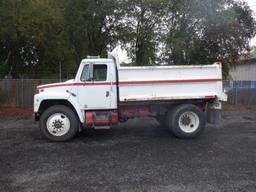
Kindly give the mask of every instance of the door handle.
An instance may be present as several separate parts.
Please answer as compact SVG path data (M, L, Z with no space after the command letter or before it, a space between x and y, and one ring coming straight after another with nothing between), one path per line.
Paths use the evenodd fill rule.
M110 96L110 92L108 91L106 91L106 97L109 97Z

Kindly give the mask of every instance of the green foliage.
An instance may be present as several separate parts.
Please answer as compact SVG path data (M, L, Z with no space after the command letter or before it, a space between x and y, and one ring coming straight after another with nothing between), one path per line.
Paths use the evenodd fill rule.
M119 35L124 28L121 19L122 19L120 2L116 0L75 0L73 1L69 1L67 8L65 12L65 24L68 35L70 45L74 50L76 54L79 59L83 58L88 55L107 55L107 47L114 48L119 39Z
M216 61L222 61L224 69L224 75L228 75L229 68L237 63L241 55L249 50L249 41L255 34L255 21L253 20L252 13L247 4L226 0L219 0L215 1L209 0L200 0L192 1L188 0L174 3L169 6L170 11L177 9L177 12L171 12L169 30L165 55L168 63L179 64L195 64L212 63Z
M157 29L158 25L161 21L161 16L162 18L164 12L159 12L159 9L163 9L163 1L159 0L129 0L123 2L125 6L123 15L125 15L123 19L125 22L128 33L123 34L123 40L124 46L128 44L128 50L133 61L136 65L146 65L155 64L156 59L156 55L158 43L158 33Z
M252 16L252 12L246 3L242 3L232 0L184 0L180 1L162 0L46 0L0 0L0 77L6 76L39 78L48 76L57 77L60 63L64 77L70 77L77 70L80 60L88 55L98 55L105 56L108 51L121 44L123 48L127 49L135 65L174 64L201 64L212 63L216 61L223 61L225 74L227 74L231 65L235 65L241 55L249 51L249 40L256 34L255 21Z
M55 3L58 1L43 1L25 0L21 1L15 0L2 0L0 6L0 18L1 22L0 35L0 41L1 61L5 66L8 65L8 71L7 75L14 77L18 77L26 75L33 77L39 76L48 73L55 73L58 68L59 61L68 61L72 56L71 52L68 47L65 36L64 21L62 15L62 7Z
M0 63L0 77L2 77L8 73L8 65L7 65L4 63Z

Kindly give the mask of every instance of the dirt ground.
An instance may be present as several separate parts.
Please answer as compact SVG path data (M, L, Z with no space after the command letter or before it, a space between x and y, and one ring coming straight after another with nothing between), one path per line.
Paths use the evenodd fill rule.
M256 109L239 108L239 110L229 109L223 113L223 118L221 123L217 125L208 125L205 131L199 138L192 140L182 140L174 138L153 119L132 120L124 124L116 126L109 130L86 130L76 136L72 141L65 143L55 143L44 140L41 136L37 125L31 117L31 109L20 109L15 112L10 109L10 113L1 109L0 126L0 191L19 191L23 192L32 191L44 192L53 191L131 191L167 191L190 192L206 191L219 192L225 191L252 192L256 191ZM17 111L18 117L14 116Z
M33 111L32 107L0 107L0 118L3 119L9 118L7 119L16 118L31 118L31 117L33 113Z

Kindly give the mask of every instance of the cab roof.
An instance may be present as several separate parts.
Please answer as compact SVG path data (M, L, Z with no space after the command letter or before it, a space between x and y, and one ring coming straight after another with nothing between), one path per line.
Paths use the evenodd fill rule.
M82 63L113 63L113 59L101 58L97 59L84 59L83 58Z

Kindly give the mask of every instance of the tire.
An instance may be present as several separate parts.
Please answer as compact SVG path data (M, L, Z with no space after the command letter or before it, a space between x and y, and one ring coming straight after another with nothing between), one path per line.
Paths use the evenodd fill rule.
M74 111L68 107L63 105L55 105L45 110L42 115L39 122L40 129L43 136L47 139L51 141L59 142L63 142L71 140L74 137L78 130L79 126L79 121Z
M177 138L186 139L190 139L198 137L202 132L205 128L206 122L206 118L204 113L201 109L194 105L190 104L184 104L176 107L171 111L168 113L167 118L166 125L167 123L168 128Z

